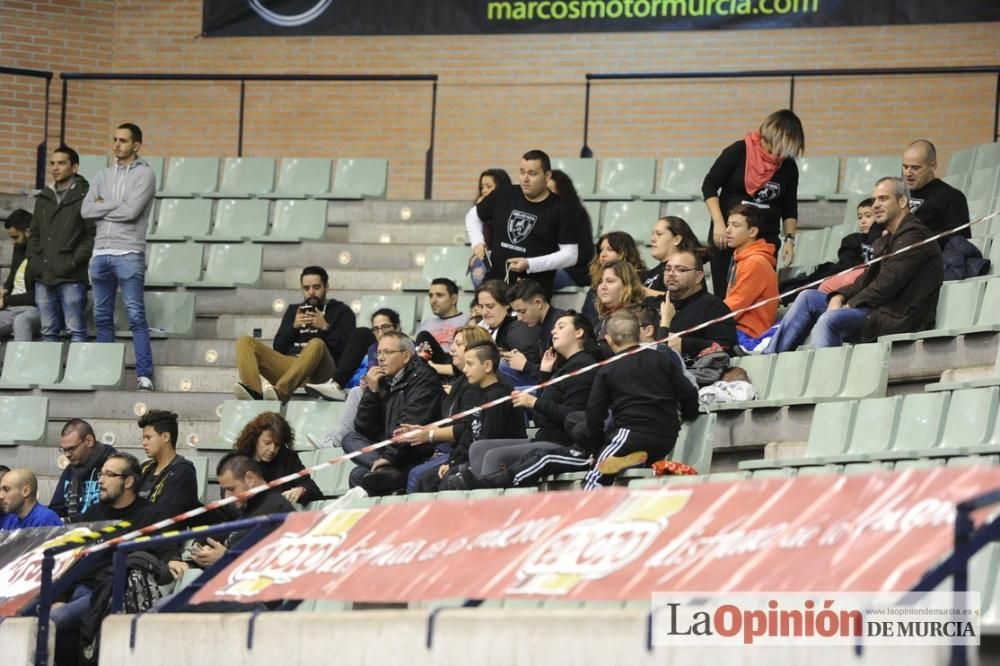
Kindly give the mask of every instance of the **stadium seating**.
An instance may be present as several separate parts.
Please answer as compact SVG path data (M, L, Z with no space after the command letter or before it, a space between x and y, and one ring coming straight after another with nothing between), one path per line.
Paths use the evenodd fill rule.
M59 342L8 342L4 351L4 359L0 381L0 390L27 390L42 385L47 385L57 382L61 376L63 343Z
M108 155L79 154L80 161L78 173L85 178L88 182L93 183L98 172L108 167L109 164Z
M162 156L147 156L143 155L142 158L149 166L153 171L158 191L163 183L164 159Z
M876 182L880 178L889 176L900 177L901 173L901 158L897 156L866 156L846 158L846 171L840 190L835 199L843 199L853 195L870 196Z
M218 181L219 159L215 157L172 157L168 162L163 189L158 194L159 198L178 197L191 197L216 191Z
M48 397L32 396L0 396L0 423L4 424L0 432L0 446L15 446L25 444L41 444L45 442L47 426L49 402Z
M345 461L341 463L331 465L312 473L312 478L323 493L325 497L337 497L348 491L348 481L350 472L355 466L353 462ZM316 451L303 453L300 457L305 465L309 466L319 462L328 460L343 453L340 449L317 449Z
M100 343L79 342L70 344L63 378L57 383L40 386L40 388L53 391L90 391L99 388L118 388L123 384L125 365L125 345L121 343Z
M836 196L839 176L840 161L838 157L802 157L797 160L799 174L798 197L799 201L807 201L832 197Z
M252 158L239 157L224 159L222 167L222 176L218 191L207 193L203 196L214 198L245 198L271 192L274 186L274 179L275 161L271 158Z
M552 169L563 171L570 177L579 196L584 197L593 193L596 187L597 167L597 161L590 158L556 158L551 160Z
M249 244L214 244L209 247L203 280L184 282L188 288L230 288L238 286L257 286L261 278L263 256L261 246Z
M399 313L403 332L410 334L415 330L416 312L418 297L412 294L381 294L379 295L366 295L362 297L360 310L356 313L358 322L362 325L367 325L370 321L373 312L381 308L390 308Z
M281 403L277 401L266 401L262 400L254 401L226 400L221 407L220 421L216 438L198 444L198 448L205 450L227 450L231 449L244 426L255 417L265 412L281 412Z
M211 227L212 209L212 202L206 199L171 198L159 200L156 225L147 236L147 240L180 242L208 235Z
M295 449L300 450L313 450L339 422L346 403L340 402L314 401L300 401L296 400L288 404L285 415L295 434Z
M207 494L207 489L209 473L209 458L206 456L184 454L184 457L191 461L195 468L198 487L198 493L199 501L203 503L209 501Z
M425 251L420 283L415 285L408 285L406 290L425 290L434 278L441 277L449 277L465 291L473 291L471 278L468 269L471 252L467 246L442 246L432 247L428 246Z
M659 217L660 203L651 201L611 201L606 204L603 219L602 233L608 233L614 231L623 231L629 234L640 244L645 244L651 233L656 221Z
M269 203L265 200L223 199L217 202L214 217L214 223L211 233L196 238L196 240L218 242L239 242L243 240L256 240L261 239L266 235L267 231L269 212Z
M715 158L707 157L703 158L665 158L661 164L659 184L653 194L643 194L641 198L648 200L663 201L681 201L702 198L702 184L711 167L715 163Z
M591 220L592 231L595 242L602 233L602 203L599 201L588 201L584 200L583 204Z
M363 158L342 158L337 160L332 191L314 194L317 198L324 199L358 200L366 198L385 198L388 173L388 160L384 159Z
M286 199L304 198L329 192L331 179L331 160L322 158L284 158L279 162L277 183L273 192L259 194L261 198Z
M953 152L948 163L947 174L947 179L952 186L964 191L973 165L976 147L975 146Z
M996 142L990 142L977 145L975 151L971 169L972 173L980 169L992 168L996 169L1000 168L1000 145Z
M829 255L825 254L831 229L806 229L798 232L795 245L795 255L793 265L797 267L813 267L828 260Z
M665 215L679 217L686 221L699 241L704 243L710 234L711 224L711 217L703 201L672 201L667 204Z
M203 249L201 245L190 243L154 243L148 245L147 268L145 284L147 288L166 287L173 287L197 281L201 275Z
M656 162L655 158L631 158L627 159L601 159L598 185L594 193L580 196L585 199L606 201L628 200L652 193L655 180L655 174Z
M144 295L146 318L151 338L188 338L193 336L196 314L196 294L188 292L174 292L146 291ZM128 326L128 319L120 293L116 300L115 320L117 337L132 337L132 333Z
M271 229L266 236L253 238L254 242L275 243L297 242L322 239L326 231L327 223L327 203L322 201L280 200L275 203Z

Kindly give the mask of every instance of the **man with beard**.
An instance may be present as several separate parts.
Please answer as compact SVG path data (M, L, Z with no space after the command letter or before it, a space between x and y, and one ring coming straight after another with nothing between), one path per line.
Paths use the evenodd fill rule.
M61 432L60 448L68 463L58 481L49 508L68 522L75 522L79 520L79 514L84 513L100 500L99 487L100 472L104 463L116 450L109 445L97 442L92 427L87 421L80 419L72 419L66 423Z
M672 333L684 331L728 315L730 311L723 300L704 289L704 268L702 259L692 251L679 251L671 255L664 266L664 281L668 296L660 307L660 326L658 337L666 337ZM738 342L734 320L730 317L683 336L667 341L670 347L681 354L689 365L702 351L716 343L725 351L732 351Z
M325 269L317 266L309 266L302 270L300 281L304 302L290 304L286 309L271 349L259 340L249 336L241 336L236 343L236 359L239 378L233 389L234 396L242 400L276 400L287 402L292 393L305 383L322 384L333 379L337 363L355 329L355 315L347 305L334 299L327 299L328 275ZM266 389L262 389L261 376L272 384Z

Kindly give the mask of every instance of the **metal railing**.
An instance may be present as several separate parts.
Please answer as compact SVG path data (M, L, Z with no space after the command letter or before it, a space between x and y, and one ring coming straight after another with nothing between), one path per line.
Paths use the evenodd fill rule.
M896 68L863 68L763 70L737 71L656 72L642 73L623 72L619 73L586 73L583 139L583 145L580 152L580 157L592 157L593 153L588 144L590 113L591 86L594 81L661 80L758 79L762 78L779 79L787 78L789 82L789 97L788 108L794 110L796 79L807 78L875 76L959 75L973 75L996 74L993 122L993 141L1000 139L1000 65Z
M237 150L237 157L243 157L244 126L246 103L246 83L251 82L325 82L330 83L363 82L385 83L398 82L429 82L432 87L430 114L429 144L425 157L424 199L431 199L432 193L435 140L438 74L359 74L345 75L323 74L212 74L132 73L62 73L62 102L60 124L60 139L65 140L70 81L130 81L211 82L224 81L239 82L239 112Z
M45 93L43 131L42 140L36 148L35 188L40 189L44 187L48 152L47 143L49 124L50 92L52 79L54 74L50 71L0 66L0 75L18 76L45 79Z

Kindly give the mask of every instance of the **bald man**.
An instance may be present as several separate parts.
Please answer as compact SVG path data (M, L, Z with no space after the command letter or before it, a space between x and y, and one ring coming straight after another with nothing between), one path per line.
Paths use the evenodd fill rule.
M36 527L59 526L63 524L58 515L37 501L38 481L33 472L27 469L12 469L0 478L0 503L7 514L0 525L0 531Z
M937 155L935 145L926 139L919 139L910 144L904 151L902 161L902 173L903 179L909 189L909 209L923 224L935 234L967 223L970 219L968 204L965 195L960 191L936 177ZM967 239L972 236L969 228L955 234ZM944 238L938 242L943 249L949 238Z

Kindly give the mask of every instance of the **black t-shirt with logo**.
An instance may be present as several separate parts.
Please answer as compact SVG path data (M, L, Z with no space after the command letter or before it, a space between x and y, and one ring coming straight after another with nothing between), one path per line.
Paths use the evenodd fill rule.
M966 197L962 192L939 179L934 179L918 190L911 190L909 201L910 212L920 219L923 224L936 234L969 222L970 218ZM971 238L971 230L967 228L955 234L967 238ZM946 238L940 240L946 242Z
M506 260L514 258L532 258L547 255L557 251L560 244L575 244L577 240L575 232L577 226L568 218L564 202L556 195L550 193L543 201L531 202L526 199L519 185L513 185L506 187L498 188L477 205L477 215L491 231L491 266L486 279L506 279ZM551 294L555 271L510 275L510 283L525 277L538 281Z
M781 219L798 219L797 194L799 175L795 159L784 159L772 178L755 193L747 193L745 184L746 152L745 141L741 139L724 149L704 179L702 191L704 198L718 197L724 217L735 207L745 203L760 208L764 219L761 237L778 247L781 233ZM712 237L710 224L709 241Z

